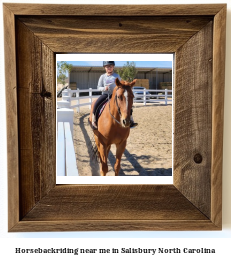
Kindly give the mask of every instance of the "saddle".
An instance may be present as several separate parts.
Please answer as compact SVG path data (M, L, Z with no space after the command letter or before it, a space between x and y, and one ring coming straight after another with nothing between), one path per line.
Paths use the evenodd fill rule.
M105 107L108 102L108 100L107 98L104 102L99 105L96 111L96 116L95 114L96 118L96 122L98 122L99 118L101 115Z
M96 120L96 124L98 124L99 117L100 117L106 105L110 99L110 97L108 101L108 97L105 101L100 104L96 110L96 116L95 114ZM91 122L90 123L90 119L88 119L88 122L92 129L94 130L94 128Z

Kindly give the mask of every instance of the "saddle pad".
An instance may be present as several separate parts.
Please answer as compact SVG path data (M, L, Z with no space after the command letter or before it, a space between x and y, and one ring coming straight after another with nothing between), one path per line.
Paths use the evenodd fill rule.
M105 107L108 102L108 101L104 103L100 109L98 116L98 120L103 111Z
M103 111L105 107L108 102L108 98L106 98L98 107L96 110L96 120L98 123L98 120ZM110 95L109 99L109 101L111 97Z

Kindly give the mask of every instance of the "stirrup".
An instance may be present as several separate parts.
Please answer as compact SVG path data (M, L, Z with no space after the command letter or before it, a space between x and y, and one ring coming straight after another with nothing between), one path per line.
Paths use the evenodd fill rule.
M134 128L139 125L137 124L139 123L134 123L133 120L130 125L130 128Z

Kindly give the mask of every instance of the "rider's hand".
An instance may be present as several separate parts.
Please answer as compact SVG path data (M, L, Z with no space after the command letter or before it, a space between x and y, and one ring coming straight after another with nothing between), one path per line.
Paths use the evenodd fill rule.
M110 86L108 85L105 86L105 91L110 91Z

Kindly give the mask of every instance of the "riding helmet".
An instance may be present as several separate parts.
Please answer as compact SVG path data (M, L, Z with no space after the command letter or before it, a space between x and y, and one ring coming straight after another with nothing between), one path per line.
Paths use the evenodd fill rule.
M105 67L107 65L111 65L115 66L115 62L113 61L103 61L103 67Z

